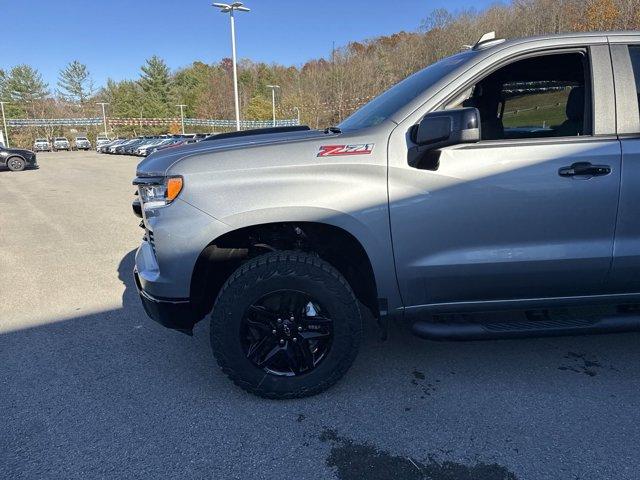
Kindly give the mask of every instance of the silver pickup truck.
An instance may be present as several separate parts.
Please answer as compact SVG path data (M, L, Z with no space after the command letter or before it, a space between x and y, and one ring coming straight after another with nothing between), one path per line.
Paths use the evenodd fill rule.
M304 127L223 134L193 145L157 152L139 164L135 181L146 235L136 255L135 278L147 314L164 325L190 334L195 323L210 313L212 349L223 371L240 387L267 398L291 398L319 393L341 378L354 360L362 334L363 312L368 309L384 330L396 320L407 324L416 335L432 339L474 339L630 331L640 329L640 108L640 33L583 33L503 41L487 34L472 48L428 66L382 94L335 127L315 131Z

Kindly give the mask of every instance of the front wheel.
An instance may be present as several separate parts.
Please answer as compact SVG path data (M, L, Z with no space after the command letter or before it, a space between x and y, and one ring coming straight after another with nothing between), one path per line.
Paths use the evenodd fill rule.
M259 256L242 265L227 281L218 295L211 317L211 343L214 354L222 370L240 387L259 396L278 399L305 397L319 393L333 385L346 373L356 356L362 336L362 322L357 299L344 277L331 265L314 255L300 252L284 251Z
M26 166L25 160L19 157L12 157L7 160L7 166L10 170L15 172L24 170Z

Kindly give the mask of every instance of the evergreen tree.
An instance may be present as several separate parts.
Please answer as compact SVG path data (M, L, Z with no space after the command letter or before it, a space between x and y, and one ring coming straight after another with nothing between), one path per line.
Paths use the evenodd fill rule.
M0 69L0 100L1 100L5 99L7 94L6 89L6 83L7 77L5 71L2 69Z
M49 95L48 84L42 78L41 74L35 69L28 65L19 65L12 68L8 75L5 75L6 79L4 82L6 92L9 100L21 104L42 100Z
M75 59L67 65L64 69L60 71L58 80L59 94L66 99L83 105L93 93L93 83L90 74L86 65Z
M149 115L160 117L165 117L170 115L174 110L170 104L171 77L169 68L161 58L152 55L141 68L141 76L139 83L144 93L143 102L144 111Z

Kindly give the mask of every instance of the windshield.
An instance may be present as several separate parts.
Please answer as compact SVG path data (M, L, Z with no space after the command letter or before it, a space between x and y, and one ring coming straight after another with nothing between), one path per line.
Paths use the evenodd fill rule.
M362 107L337 126L342 130L355 130L380 124L405 105L417 97L443 77L450 73L461 64L469 59L474 52L466 51L439 61L408 77L368 103Z
M47 142L47 140L42 138L39 138L35 140L37 143Z
M55 140L58 141L67 141L67 139L63 137L56 137Z

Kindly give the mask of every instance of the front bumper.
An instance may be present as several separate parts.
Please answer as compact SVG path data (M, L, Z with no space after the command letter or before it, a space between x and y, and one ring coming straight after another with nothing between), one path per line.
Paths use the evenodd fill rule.
M193 335L193 327L199 319L193 309L188 299L163 299L157 298L144 291L141 284L137 268L134 268L134 277L137 290L146 313L153 320L167 328L176 330L191 336Z

